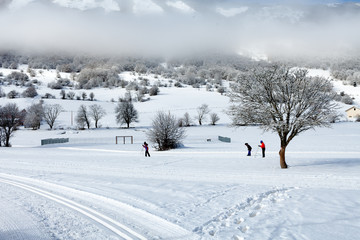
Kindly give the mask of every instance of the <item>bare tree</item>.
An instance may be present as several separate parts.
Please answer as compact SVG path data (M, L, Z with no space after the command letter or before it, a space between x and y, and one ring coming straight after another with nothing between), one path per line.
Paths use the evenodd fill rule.
M0 98L7 96L6 95L1 86L0 87Z
M95 128L98 128L98 123L100 119L106 115L106 111L99 105L98 104L94 104L89 106L90 110L90 116L94 119L95 123Z
M217 88L217 92L219 92L222 96L226 91L227 90L223 87L221 86Z
M44 113L44 109L41 101L40 103L34 104L27 108L26 113L24 124L25 127L30 127L34 130L39 129L43 118Z
M155 143L156 145L155 147L160 151L172 149L178 147L181 143L181 142L185 137L185 128L179 127L178 122L175 116L168 113L162 112L158 112L152 122L152 128L146 133L151 142Z
M136 99L138 102L142 102L144 99L144 94L142 90L140 88L136 93Z
M123 124L127 124L127 128L129 128L131 122L137 122L138 118L138 113L133 104L131 101L126 101L124 102L119 102L115 110L116 115L116 119L117 123L121 125Z
M258 68L250 73L241 75L237 82L231 86L232 90L231 99L234 102L240 104L231 106L229 112L234 124L258 124L266 131L271 131L275 132L279 135L281 148L279 152L281 168L287 168L285 157L285 152L286 148L292 139L299 134L305 131L316 127L329 126L331 119L335 114L335 104L332 102L335 96L332 90L332 85L328 80L318 77L312 78L307 76L307 71L300 69L292 69L285 66L273 65L275 66L264 68Z
M64 89L63 88L60 92L60 94L62 99L66 99L66 93Z
M192 123L192 121L189 113L187 111L182 118L184 126L189 127Z
M9 103L3 107L0 107L0 127L2 130L1 136L5 147L9 147L11 146L10 141L10 139L13 133L20 124L23 119L23 117L22 112L19 111L18 106L14 103Z
M196 117L199 123L199 125L202 125L203 121L207 120L206 119L206 115L210 112L210 110L207 104L202 104L201 106L197 108L197 115Z
M54 125L57 118L63 110L63 108L58 104L54 104L52 105L45 105L44 108L44 119L49 126L51 130L52 129Z
M86 100L87 96L86 92L82 92L81 96L82 98L82 100Z
M91 122L90 116L90 113L88 113L87 108L85 105L81 105L78 110L77 116L76 117L76 121L80 127L83 127L86 123L86 125L89 130Z
M4 143L5 145L5 134L3 128L0 127L0 148Z
M220 118L217 113L211 113L210 115L211 125L215 125L220 119Z
M75 96L75 93L71 91L67 93L67 97L71 100L73 100Z
M89 96L91 101L93 101L95 96L93 92L91 92Z
M132 92L128 90L125 94L124 100L128 102L132 102L133 101L133 97L131 93Z

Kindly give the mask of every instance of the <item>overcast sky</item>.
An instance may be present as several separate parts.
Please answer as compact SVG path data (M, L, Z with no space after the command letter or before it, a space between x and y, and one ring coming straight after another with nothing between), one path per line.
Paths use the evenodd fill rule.
M339 3L347 1L283 1L279 0L257 1L214 0L53 0L0 0L0 17L2 32L0 36L0 48L9 48L27 50L43 50L72 51L113 54L168 54L193 53L198 51L235 52L245 54L254 54L259 56L280 55L336 56L340 54L349 54L360 50L360 1L344 4Z

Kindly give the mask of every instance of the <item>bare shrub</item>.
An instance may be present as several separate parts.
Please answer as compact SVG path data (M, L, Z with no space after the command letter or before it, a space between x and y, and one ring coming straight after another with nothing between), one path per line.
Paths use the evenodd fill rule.
M37 96L38 94L34 86L31 86L27 88L21 95L26 98L33 98Z
M210 115L210 119L211 125L215 125L220 119L220 118L217 113L211 113Z
M149 95L152 96L158 95L158 94L160 91L158 87L158 86L155 85L151 87L149 91Z
M155 148L161 151L177 148L181 145L181 141L185 138L185 128L179 127L177 118L169 113L162 112L158 112L152 122L152 128L146 133L151 142L155 144Z

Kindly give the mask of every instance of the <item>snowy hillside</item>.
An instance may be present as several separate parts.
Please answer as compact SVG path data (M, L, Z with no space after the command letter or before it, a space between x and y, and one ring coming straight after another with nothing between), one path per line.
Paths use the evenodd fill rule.
M47 84L56 78L56 70L36 70L36 77L42 84L37 86L38 95L52 94L56 99L44 99L45 104L60 104L64 109L55 125L55 130L50 131L45 123L40 130L21 129L15 133L11 141L13 148L0 148L0 239L28 240L49 239L303 239L356 239L360 234L360 130L360 123L345 121L333 124L331 128L322 128L308 131L295 138L290 144L287 151L287 159L290 169L280 170L278 153L280 143L277 134L262 131L256 127L229 128L230 120L224 111L229 105L228 97L217 92L206 91L204 87L198 89L188 86L182 88L170 87L169 79L159 79L152 75L146 75L152 84L159 81L168 86L160 87L159 95L150 97L149 101L133 103L139 112L139 122L132 123L130 129L125 129L116 124L114 111L118 98L124 96L126 90L122 88L97 88L89 90L65 89L79 95L83 92L94 93L96 101L60 99L60 90L48 89ZM214 126L207 124L187 127L183 148L159 153L150 146L151 158L145 158L141 145L147 139L146 134L156 111L169 111L180 118L187 112L194 118L198 106L207 103L211 111L220 115L220 121ZM108 114L100 120L101 128L80 131L76 129L74 118L81 103L88 106L95 103L101 105ZM337 92L343 91L355 98L354 104L360 106L359 88L343 85L334 79L333 83ZM0 106L12 101L24 109L41 98L0 98ZM41 139L69 137L70 143L40 146ZM134 136L134 144L115 144L115 136ZM266 158L261 158L258 146L260 139L266 143ZM7 93L12 90L23 92L25 87L2 85L2 89ZM120 78L132 81L140 76L129 72L123 72ZM328 71L311 70L309 74L329 77ZM245 141L253 147L253 156L247 157ZM231 137L231 143L219 142L218 136ZM343 114L348 105L343 104L338 112ZM13 70L0 69L5 77ZM70 78L67 74L61 72L60 76ZM26 72L27 66L20 66Z
M188 86L184 88L178 88L174 87L161 87L159 95L155 96L151 96L149 101L134 103L135 107L139 112L139 122L131 126L137 126L146 127L150 125L155 112L160 111L170 111L180 118L187 112L193 117L195 117L196 109L203 104L207 104L212 112L216 112L220 117L223 124L227 124L230 120L224 111L227 107L229 103L229 98L216 92L208 92L204 87L199 89ZM65 128L76 128L74 118L81 104L88 106L94 104L99 104L106 110L107 114L102 120L100 124L104 127L119 127L115 120L115 108L118 102L119 97L124 97L127 91L125 88L97 88L89 90L69 88L64 89L67 92L74 92L76 96L80 96L84 91L89 97L90 93L94 93L95 97L95 101L69 100L70 99L62 100L60 94L60 90L48 89L47 84L56 80L56 70L44 70L31 79L38 79L41 83L36 89L39 95L35 99L29 98L16 98L9 101L14 102L18 104L21 109L26 108L32 104L40 101L42 96L49 92L56 99L43 99L45 104L59 104L63 106L64 111L60 114L58 123L56 123L57 127ZM120 78L129 82L139 81L139 75L128 72L120 73ZM146 76L141 76L149 79L151 85L158 83L160 81L161 84L171 86L167 79L160 79L156 78L152 75ZM8 93L12 90L22 93L27 87L8 86L1 86L4 92ZM0 68L0 72L5 76L13 72L13 70ZM0 105L3 105L10 100L5 98L0 98ZM66 78L70 78L68 73L60 73L61 77ZM20 70L26 71L27 66L21 66ZM136 92L132 90L132 95L135 99ZM71 116L73 116L73 125L71 125ZM49 126L43 126L46 130ZM147 94L146 98L150 98Z
M356 106L360 106L360 92L359 88L351 86L352 85L344 85L343 82L332 78L329 72L330 71L318 69L310 69L309 71L309 75L312 76L320 76L331 80L335 91L339 94L339 93L343 92L349 95L353 100L353 104L349 105L339 103L339 114L343 115L343 120L348 120L346 117L345 111L351 107L353 105Z

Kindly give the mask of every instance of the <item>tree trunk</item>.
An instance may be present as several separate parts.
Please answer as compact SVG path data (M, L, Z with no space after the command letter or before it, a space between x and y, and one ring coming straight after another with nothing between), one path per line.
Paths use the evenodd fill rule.
M6 134L5 137L5 147L10 147L10 134Z
M280 158L280 165L282 169L284 169L288 167L285 160L285 151L286 147L282 146L279 152Z

